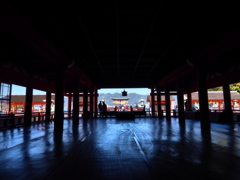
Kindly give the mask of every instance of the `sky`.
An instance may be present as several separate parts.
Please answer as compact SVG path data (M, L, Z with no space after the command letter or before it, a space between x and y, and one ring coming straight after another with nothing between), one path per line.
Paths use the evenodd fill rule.
M26 93L26 87L16 85L12 84L12 94L15 95L25 95ZM42 91L34 89L33 92L33 94L46 94L46 92L44 91Z
M135 93L143 95L149 95L151 90L147 88L119 88L115 89L111 88L113 89L100 89L99 88L98 93L122 93L123 90L124 92L124 90L128 93Z
M143 95L149 95L151 90L147 88L122 88L112 89L114 88L109 89L103 88L104 89L100 89L99 88L98 93L120 93L125 90L128 93L135 93ZM12 94L15 95L25 95L26 92L26 88L22 86L14 85L13 83L12 88ZM34 89L33 92L33 94L46 94L46 92L45 91L41 91Z

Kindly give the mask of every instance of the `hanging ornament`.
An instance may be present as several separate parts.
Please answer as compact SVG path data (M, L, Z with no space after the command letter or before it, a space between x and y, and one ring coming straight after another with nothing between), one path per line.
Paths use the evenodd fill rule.
M126 93L125 88L123 92L122 90L122 96L127 96L127 91Z

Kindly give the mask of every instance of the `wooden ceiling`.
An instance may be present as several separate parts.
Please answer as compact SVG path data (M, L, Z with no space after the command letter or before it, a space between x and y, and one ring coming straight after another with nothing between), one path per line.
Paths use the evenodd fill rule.
M63 67L66 72L66 89L71 91L74 77L79 75L81 83L87 83L89 87L106 88L137 88L150 87L161 84L179 74L188 79L185 83L186 88L193 81L194 73L188 75L199 63L209 72L220 73L222 74L234 66L238 67L239 59L239 20L235 12L213 11L189 11L185 4L175 4L171 2L149 1L139 1L135 3L127 1L68 1L51 2L31 1L25 3L21 1L17 2L9 1L1 6L0 19L1 45L0 55L1 61L1 76L12 80L10 71L19 74L35 79L43 83L36 83L39 89L49 85L54 85L56 74L56 68ZM21 84L28 80L20 75L15 81Z

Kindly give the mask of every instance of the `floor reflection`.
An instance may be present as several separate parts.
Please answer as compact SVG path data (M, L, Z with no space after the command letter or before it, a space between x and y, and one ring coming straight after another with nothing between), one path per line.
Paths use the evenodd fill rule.
M0 179L55 179L59 178L68 179L156 179L173 179L177 178L192 179L238 179L240 172L238 167L240 167L240 137L239 124L232 125L211 123L211 130L204 130L200 128L200 122L195 120L186 120L186 124L179 124L178 119L174 118L168 122L166 119L144 118L137 118L133 120L118 120L111 118L105 119L98 119L83 121L80 118L78 126L73 126L71 120L64 120L64 130L59 132L54 132L54 124L50 123L46 124L37 124L28 128L23 127L9 130L2 131L0 140L1 150L0 157L1 161L0 174Z

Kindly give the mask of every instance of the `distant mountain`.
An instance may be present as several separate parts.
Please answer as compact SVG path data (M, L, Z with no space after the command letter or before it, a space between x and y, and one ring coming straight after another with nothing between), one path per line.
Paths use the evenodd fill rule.
M122 98L126 97L130 98L128 102L128 105L130 105L134 106L136 104L140 104L140 99L144 99L144 103L147 104L146 102L147 98L147 95L143 95L135 93L128 93L128 96L122 96L122 94L120 93L100 93L98 97L98 104L100 100L104 99L106 104L110 106L114 106L116 104L112 103L112 99L110 98L119 98L124 97Z

